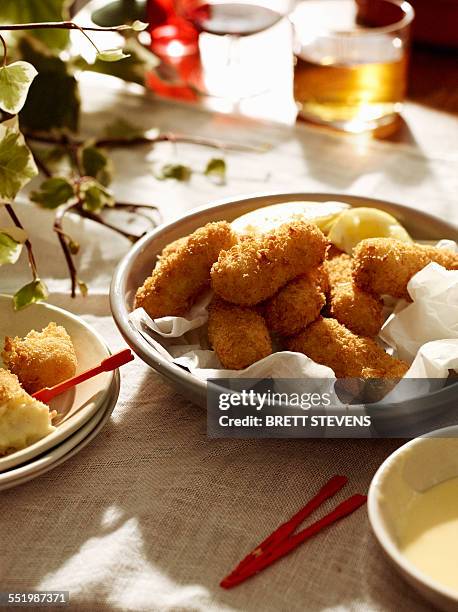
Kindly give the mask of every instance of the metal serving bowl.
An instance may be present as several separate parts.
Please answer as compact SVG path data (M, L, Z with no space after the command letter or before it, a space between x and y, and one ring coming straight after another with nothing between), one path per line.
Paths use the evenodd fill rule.
M192 401L204 407L206 406L207 390L207 382L198 379L185 369L167 360L146 341L127 319L132 310L136 290L151 273L157 257L165 246L176 239L189 234L209 222L224 220L230 222L242 215L255 209L278 203L296 201L343 201L354 207L374 207L385 211L396 217L416 240L436 240L446 238L458 241L458 228L445 221L419 211L396 204L370 198L332 193L275 193L255 195L237 199L228 199L209 206L199 208L171 223L161 226L144 236L121 261L114 274L110 294L111 308L116 324L128 344L143 361L159 372ZM424 407L427 411L444 403L445 399L450 399L451 387L449 386L427 398ZM456 384L453 389L456 397Z

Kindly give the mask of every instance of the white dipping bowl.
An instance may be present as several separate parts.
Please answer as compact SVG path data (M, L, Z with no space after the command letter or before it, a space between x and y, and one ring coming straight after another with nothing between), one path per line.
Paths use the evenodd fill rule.
M387 458L378 470L371 483L368 496L368 513L371 526L377 539L387 556L407 582L429 601L442 610L456 612L458 608L458 592L444 586L422 572L406 558L399 546L398 533L401 517L405 507L416 493L425 491L435 485L458 476L458 426L451 426L431 433L411 441L404 445Z

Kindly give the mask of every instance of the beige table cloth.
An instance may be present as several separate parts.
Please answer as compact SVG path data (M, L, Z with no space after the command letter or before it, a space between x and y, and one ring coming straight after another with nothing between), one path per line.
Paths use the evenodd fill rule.
M110 422L90 445L60 467L31 482L0 494L0 590L60 589L70 591L71 610L234 611L424 611L431 609L398 576L384 558L370 530L365 507L313 539L279 563L232 591L223 591L217 583L255 544L301 507L333 473L347 474L351 482L337 500L356 492L365 493L378 466L401 442L386 440L207 440L205 412L187 401L137 358L123 369L121 395ZM113 187L119 200L157 204L166 221L197 205L209 203L223 197L270 190L330 191L369 195L396 201L458 222L456 156L440 143L429 153L414 145L394 145L330 135L303 127L294 128L223 117L147 99L112 82L89 79L83 80L84 128L89 134L116 117L127 117L143 126L229 139L238 142L273 145L268 153L227 153L228 177L226 186L215 186L198 173L186 184L154 179L154 164L178 159L200 170L214 153L201 147L179 145L177 156L171 145L115 152L116 180ZM79 314L103 334L113 351L125 346L110 316L107 294L112 268L129 245L113 234L81 226L86 238L79 260L81 275L91 285L89 298L72 300L68 296L69 284L55 238L43 232L36 238L39 262L45 268L51 291L50 301ZM11 291L26 277L26 268L8 267L0 270L0 290ZM43 212L43 224L51 226L50 216ZM448 135L457 126L452 120L446 130ZM27 226L27 208L21 209Z

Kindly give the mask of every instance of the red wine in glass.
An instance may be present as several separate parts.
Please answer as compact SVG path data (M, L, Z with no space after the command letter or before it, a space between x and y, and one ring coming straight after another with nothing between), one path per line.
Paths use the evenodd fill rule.
M213 2L209 3L191 2L185 11L186 17L193 23L197 30L216 35L247 36L255 34L267 29L274 25L282 18L281 14L269 8L254 4Z

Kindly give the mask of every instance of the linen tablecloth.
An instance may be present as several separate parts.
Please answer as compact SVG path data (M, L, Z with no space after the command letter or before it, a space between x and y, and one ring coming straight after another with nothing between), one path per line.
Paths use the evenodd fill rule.
M137 358L122 370L121 396L109 423L90 445L63 465L32 482L0 494L0 590L69 590L71 610L319 611L424 611L430 609L398 576L384 558L370 530L365 508L320 534L278 564L232 591L223 591L217 583L260 540L301 507L333 473L347 474L351 481L338 500L355 492L365 492L377 467L402 441L385 440L207 440L205 412L187 401ZM338 191L385 198L458 221L456 158L446 150L437 150L430 156L416 145L393 145L331 135L303 127L291 128L214 115L144 98L107 80L101 88L90 79L83 82L84 129L89 135L117 116L127 118L141 125L254 144L269 143L272 147L268 153L227 153L228 184L217 187L197 173L188 184L155 180L154 165L175 157L174 147L166 143L151 149L115 151L116 178L113 188L119 200L158 204L165 222L198 204L209 203L223 197L270 190ZM90 296L73 300L68 297L69 282L52 233L29 228L37 243L38 257L51 290L50 302L80 314L104 336L113 351L125 346L110 316L107 294L112 269L129 245L120 237L92 226L80 226L84 242L79 260L80 274L90 285ZM201 147L178 145L178 158L200 170L214 153ZM0 291L13 291L26 277L27 269L9 267L0 270ZM50 215L43 212L43 228L51 225ZM18 208L28 226L27 209Z

